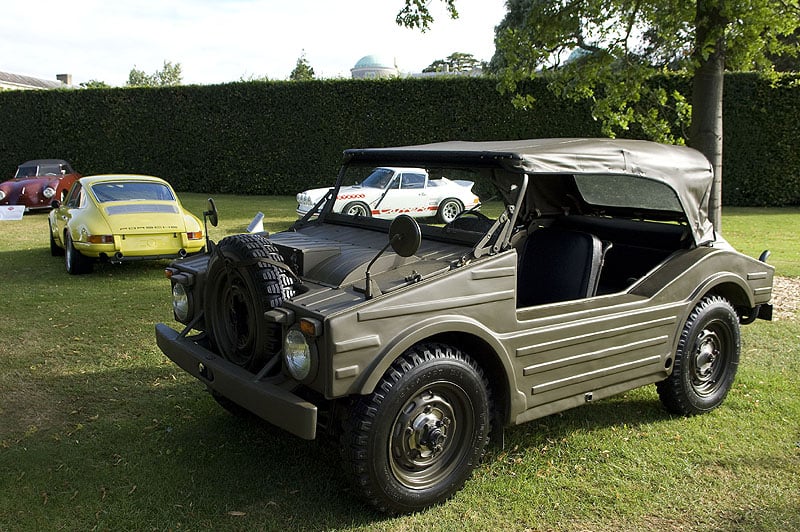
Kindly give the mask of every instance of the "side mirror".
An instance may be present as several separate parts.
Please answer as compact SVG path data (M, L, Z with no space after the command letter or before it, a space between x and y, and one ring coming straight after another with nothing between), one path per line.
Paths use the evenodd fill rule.
M216 227L218 224L218 212L215 205L213 198L209 198L207 205L208 210L203 212L204 217L212 226Z
M395 253L403 257L408 257L416 253L421 243L421 230L419 225L414 218L407 215L399 215L391 222L389 233L389 242Z
M368 300L374 296L370 273L370 269L375 262L386 250L390 245L396 254L402 257L408 257L416 253L421 243L421 229L415 219L407 215L399 215L392 221L389 231L389 241L368 264L365 274L365 295Z
M208 231L208 223L215 227L218 225L218 214L214 200L211 198L209 198L207 204L207 210L203 212L204 224L204 229L206 240L206 250L211 251L211 242Z

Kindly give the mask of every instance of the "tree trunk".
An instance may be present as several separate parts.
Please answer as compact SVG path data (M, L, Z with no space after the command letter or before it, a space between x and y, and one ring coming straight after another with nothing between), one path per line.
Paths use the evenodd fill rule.
M705 155L712 164L714 177L709 204L709 216L717 232L721 231L723 120L722 110L725 56L725 39L724 35L726 22L721 13L721 0L697 0L695 57L698 65L693 78L692 105L692 119L689 144Z

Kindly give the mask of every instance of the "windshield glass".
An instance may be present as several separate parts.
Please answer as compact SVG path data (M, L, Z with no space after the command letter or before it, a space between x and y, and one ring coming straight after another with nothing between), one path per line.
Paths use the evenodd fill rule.
M363 187L379 188L382 189L386 187L394 175L393 171L387 168L376 168L369 176L359 184Z
M37 166L20 166L17 170L15 178L19 178L32 177L37 175Z
M151 182L121 181L123 182L103 182L92 185L92 192L97 201L101 203L117 201L174 201L174 196L169 187L161 183Z

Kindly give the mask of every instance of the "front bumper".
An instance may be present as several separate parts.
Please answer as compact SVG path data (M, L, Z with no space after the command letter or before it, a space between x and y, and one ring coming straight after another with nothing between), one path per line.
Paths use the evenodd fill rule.
M183 369L205 384L210 389L215 391L270 423L302 438L311 440L316 437L317 415L317 406L272 383L261 380L249 372L227 361L192 341L163 323L158 323L156 327L156 336L157 344L164 354Z

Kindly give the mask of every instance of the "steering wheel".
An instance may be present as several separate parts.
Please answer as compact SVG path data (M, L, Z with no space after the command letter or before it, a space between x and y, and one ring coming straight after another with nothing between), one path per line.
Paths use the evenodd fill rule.
M453 221L448 224L448 227L455 229L480 232L484 232L490 228L494 222L494 220L477 210L465 210L457 214ZM468 216L474 217L476 219L469 219Z

